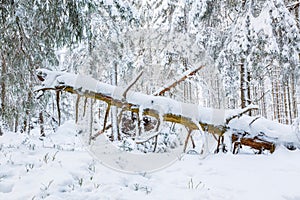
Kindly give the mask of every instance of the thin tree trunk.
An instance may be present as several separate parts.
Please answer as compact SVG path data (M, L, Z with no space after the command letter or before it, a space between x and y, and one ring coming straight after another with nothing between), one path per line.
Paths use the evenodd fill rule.
M56 101L58 116L58 124L60 127L61 123L61 117L60 102L60 91L57 91L56 94Z
M297 104L296 93L295 81L296 77L294 73L292 73L291 85L292 95L293 112L293 118L297 118L298 116Z
M93 134L92 131L93 133L93 100L91 97L90 102L90 115L89 119L90 117L89 126L89 144L91 144L91 142Z
M265 84L263 79L262 81L262 92L263 98L262 99L263 103L262 101L263 109L263 114L264 112L263 116L266 118L268 118L267 107L266 103L266 99L265 95L266 97L265 92L266 92L265 89Z
M86 112L87 100L87 96L84 100L84 104L83 117L85 116Z
M291 124L292 122L292 106L291 99L290 84L290 78L287 86L288 101L289 116L289 120Z
M292 94L291 98L293 107L293 117L296 118L298 117L297 99L296 94L296 90L295 86L296 82L295 81L296 77L295 76L296 70L294 69L293 73L292 71L291 82L291 86L292 86L291 90ZM300 8L299 3L298 3L295 8L295 15L296 21L295 19L298 29L300 29L300 17L299 19ZM300 60L300 54L299 52L298 57Z
M284 104L285 118L285 123L288 124L289 124L288 115L288 105L287 101L288 103L287 98L287 94L286 85L284 85L283 88L283 92L284 96L283 94Z
M1 108L2 114L5 113L5 106L6 90L5 78L6 76L6 62L3 54L2 57L2 64L1 79Z
M112 137L111 137L113 141L116 140L120 140L120 137L118 123L117 111L118 111L116 106L112 106L111 109L111 114L112 130ZM113 65L113 69L111 75L111 84L116 86L117 84L117 65L116 61Z
M78 121L79 115L79 109L80 95L77 95L75 106L75 123L79 122Z
M279 85L277 81L276 82L275 86L276 102L277 118L280 123L281 123L280 112L281 112L280 107L280 102L279 97L280 99L279 92Z
M15 126L14 132L17 132L18 130L18 126L19 120L18 122L19 118L18 114L16 114L15 117L15 122L14 126Z
M272 103L273 107L273 120L277 119L277 104L276 91L275 80L272 80L272 90L273 104Z
M26 132L26 130L29 135L30 131L30 119L31 121L30 112L30 104L32 96L31 92L30 91L28 92L27 101L25 103L25 117L23 123L23 132Z
M39 113L39 117L40 131L40 136L43 137L45 136L44 125L44 119L42 111Z
M247 105L247 99L246 99L248 94L247 91L247 79L246 75L247 77L247 72L246 68L244 64L244 63L243 59L242 62L240 66L240 84L241 100L241 108L245 108Z
M251 103L251 83L250 85L251 81L251 74L249 70L248 69L246 75L247 75L246 79L247 77L247 83L246 81L247 87L247 100L246 98L247 103L246 106L250 105ZM250 117L252 114L252 113L250 110L249 113Z

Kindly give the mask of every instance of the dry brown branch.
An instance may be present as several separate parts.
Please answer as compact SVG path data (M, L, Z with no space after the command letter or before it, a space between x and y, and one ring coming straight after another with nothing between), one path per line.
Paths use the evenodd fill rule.
M58 124L60 127L61 123L61 117L60 102L60 91L56 91L56 101L58 116Z
M126 97L127 93L130 89L138 80L141 76L142 76L143 72L142 70L137 77L128 85L123 93L123 97L126 101Z
M172 83L166 86L162 89L158 91L157 91L152 95L157 96L161 96L166 92L170 90L176 86L180 83L185 80L189 77L194 75L205 66L200 66L189 73L180 78L181 79L176 80Z
M107 130L111 128L113 126L110 124L108 125L103 129L99 131L94 135L91 137L91 140L95 140L98 136L102 134Z
M75 122L77 123L78 122L79 110L80 95L77 95L75 106Z

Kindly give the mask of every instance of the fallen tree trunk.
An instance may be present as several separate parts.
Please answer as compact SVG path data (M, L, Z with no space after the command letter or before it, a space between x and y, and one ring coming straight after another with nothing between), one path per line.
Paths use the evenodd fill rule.
M257 106L250 106L244 109L228 110L221 110L203 107L193 104L188 104L170 99L171 98L142 94L144 93L126 91L127 97L125 100L123 95L126 89L119 87L96 81L96 80L89 77L76 75L70 73L49 71L45 69L40 69L36 72L38 77L43 83L41 87L36 88L36 92L50 90L63 91L103 101L112 106L115 106L122 109L136 113L142 112L143 115L148 115L158 119L162 117L164 121L172 122L181 124L185 126L190 130L197 130L201 128L212 133L222 136L227 129L228 119L233 119L250 110L257 109ZM216 115L220 115L220 113L224 116L213 116Z
M247 133L242 134L234 133L232 135L233 153L234 154L238 153L239 149L244 145L244 146L248 146L256 150L258 150L258 154L261 154L264 150L268 150L271 154L272 153L275 151L276 144L274 142L268 141L264 139L257 136L251 136L251 134Z
M47 90L65 91L82 96L99 100L106 102L108 105L117 107L137 114L137 116L141 116L146 115L154 117L159 121L161 120L169 122L178 123L185 126L190 131L201 129L210 133L222 136L229 129L240 129L246 132L252 133L253 132L258 133L262 132L267 135L271 135L275 133L280 133L278 139L282 138L284 142L296 142L295 138L292 134L292 128L263 118L258 118L247 116L249 118L245 118L243 114L258 107L251 105L243 109L228 109L224 110L208 108L193 104L188 104L165 97L160 96L148 95L138 92L127 91L129 89L110 85L91 78L91 77L78 75L64 72L57 72L44 69L39 69L37 72L38 79L42 81L42 85L36 88L36 92L42 93ZM247 140L242 140L246 145L254 141ZM274 132L274 128L278 128L278 132ZM282 130L285 130L285 134L281 134ZM286 137L287 135L292 137ZM267 121L267 126L265 126Z

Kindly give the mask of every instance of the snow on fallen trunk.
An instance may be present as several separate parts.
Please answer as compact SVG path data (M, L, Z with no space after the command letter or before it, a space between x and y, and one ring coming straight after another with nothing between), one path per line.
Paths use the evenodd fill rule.
M57 89L104 101L120 108L132 111L132 112L141 113L159 118L161 117L166 121L179 123L192 130L201 128L215 134L222 135L229 129L235 129L257 134L261 132L271 137L275 137L285 141L298 142L296 136L293 132L291 126L283 125L263 118L253 121L256 118L243 115L250 110L257 109L257 106L251 105L243 109L216 109L203 107L195 104L189 104L181 102L162 96L147 95L139 92L128 91L125 100L123 95L126 88L115 86L98 81L88 76L78 75L65 72L50 71L46 69L37 69L37 77L42 81L42 85L37 87L36 90L41 92L45 90Z
M276 143L292 143L299 144L299 141L294 129L291 125L287 125L275 122L262 117L256 118L245 115L243 115L243 116L237 119L233 119L228 125L229 128L235 130L242 130L251 134L256 135L262 134L268 137L270 137L279 141L279 142Z

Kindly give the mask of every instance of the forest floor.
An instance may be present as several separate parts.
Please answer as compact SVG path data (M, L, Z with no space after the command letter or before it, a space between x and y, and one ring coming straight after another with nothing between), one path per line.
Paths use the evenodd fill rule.
M0 199L20 200L26 199L71 200L106 200L156 199L173 200L182 199L193 200L205 199L218 200L263 199L282 200L300 200L300 190L299 186L300 176L300 150L290 151L280 147L272 154L257 155L251 154L244 154L234 155L230 153L211 154L204 159L196 155L185 155L171 166L152 173L131 174L119 172L104 166L93 157L81 144L80 140L76 137L73 122L67 122L58 132L49 134L42 142L39 138L37 130L33 130L30 136L25 134L6 132L0 139Z

